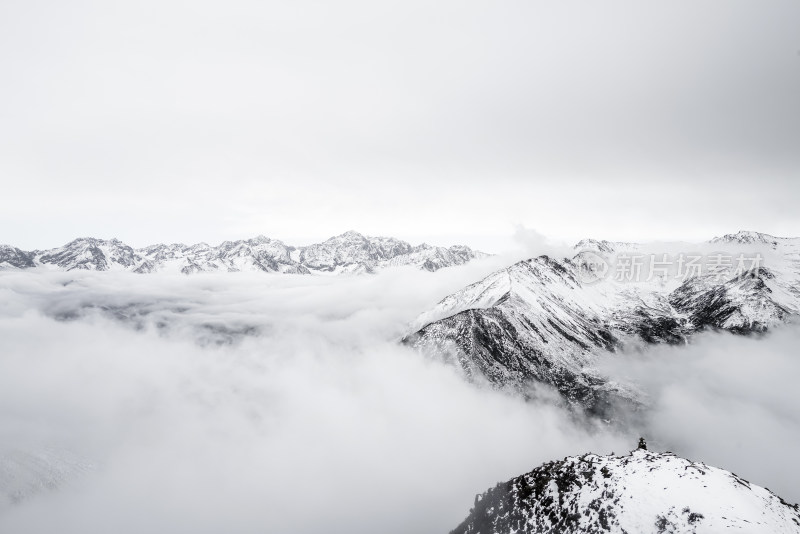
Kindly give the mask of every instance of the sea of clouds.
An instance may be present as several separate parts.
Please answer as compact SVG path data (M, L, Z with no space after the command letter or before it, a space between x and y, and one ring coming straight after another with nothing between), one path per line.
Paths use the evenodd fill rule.
M671 450L687 458L732 471L753 483L767 487L790 502L800 502L800 463L796 460L800 443L800 353L800 326L792 322L765 335L749 336L709 332L698 335L682 346L653 346L643 353L618 355L605 360L605 371L620 380L635 383L646 393L649 406L637 431L651 438L651 446Z
M450 368L397 344L413 318L439 299L497 267L491 262L432 273L400 268L374 276L320 277L234 273L186 277L114 273L2 272L0 280L0 531L7 532L336 532L448 532L467 514L476 493L551 459L587 451L608 452L632 447L632 439L576 420L557 406L534 404L468 384Z
M800 390L792 384L800 374L796 350L799 333L791 327L760 339L713 335L702 337L689 345L609 358L605 370L620 379L636 381L652 406L639 427L620 429L590 423L549 402L531 402L470 384L445 364L430 360L398 343L416 316L452 292L498 268L504 259L493 258L433 273L398 268L372 276L319 277L238 273L180 276L77 272L0 271L0 532L131 532L431 533L448 531L465 517L476 493L547 461L585 452L621 453L633 448L640 433L653 444L733 471L794 501L800 500L800 466L790 458L800 438Z

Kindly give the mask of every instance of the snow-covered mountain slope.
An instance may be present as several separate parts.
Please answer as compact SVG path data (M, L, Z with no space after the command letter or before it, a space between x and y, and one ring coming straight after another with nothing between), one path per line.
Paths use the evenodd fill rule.
M683 343L694 333L707 328L723 329L738 333L760 332L775 326L800 313L800 263L790 250L799 240L786 240L786 252L770 256L770 263L723 277L701 273L683 279L664 275L624 280L610 274L600 278L587 277L587 263L598 253L616 253L621 246L627 251L639 249L638 245L585 241L589 254L583 249L571 259L557 260L544 256L519 262L445 298L436 307L420 316L405 343L458 364L470 379L526 391L531 384L544 383L556 388L566 400L602 417L614 403L634 401L635 395L626 387L608 381L593 369L599 354L625 347L656 343Z
M4 245L0 245L0 269L5 268L17 268L21 269L33 267L35 266L32 254L21 250L15 247Z
M749 534L800 534L800 512L797 505L788 503L768 490L751 483L730 472L681 458L669 453L658 453L638 449L626 456L604 456L589 454L548 463L478 495L468 518L450 534L597 534L602 533L625 534L694 534L732 532L745 532Z
M140 256L129 246L116 239L108 240L103 240L91 238L79 238L61 247L45 251L36 251L32 253L36 264L56 266L70 270L75 269L80 269L101 271L114 270L124 270L134 268L140 260Z
M570 265L544 256L515 264L445 299L428 317L447 316L429 323L414 334L405 339L406 343L434 354L444 354L458 363L471 380L487 380L495 386L524 389L529 383L542 382L555 387L566 398L598 413L604 412L610 400L609 391L627 396L613 384L606 384L588 369L595 351L611 349L620 343L621 329L604 319L611 316L613 309L602 288L581 286Z
M227 241L214 248L205 243L188 246L180 244L165 245L161 244L146 247L138 251L143 260L134 270L135 272L146 273L163 271L190 274L201 272L224 271L230 272L249 271L278 272L296 274L309 274L308 269L294 261L291 257L292 248L280 241L260 236L249 240Z
M368 237L352 231L331 238L321 243L301 248L298 261L312 271L329 273L350 272L372 272L388 266L400 266L411 265L430 271L434 271L444 267L460 265L483 255L463 246L455 246L448 248L431 246L427 244L413 246L406 242L395 238Z
M772 236L768 234L752 231L740 231L734 234L727 234L723 236L714 238L709 242L717 244L728 244L732 243L741 244L764 244L774 248L781 246L789 246L797 244L797 239Z
M215 247L202 243L189 246L181 244L161 244L135 249L115 239L105 240L90 238L79 238L61 247L44 251L27 252L10 246L0 246L0 268L14 268L21 269L39 267L66 270L80 269L101 271L124 270L140 273L165 272L180 273L254 271L300 274L327 273L371 273L390 266L412 266L430 271L461 264L486 255L463 246L435 247L425 244L414 246L400 239L364 236L355 232L349 232L306 247L296 247L262 236L247 240L227 241Z

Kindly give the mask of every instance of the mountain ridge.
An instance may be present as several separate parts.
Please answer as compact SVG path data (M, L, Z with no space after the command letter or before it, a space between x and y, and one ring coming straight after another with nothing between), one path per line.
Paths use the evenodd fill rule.
M475 497L475 504L467 518L449 534L579 534L598 534L653 533L694 534L718 532L729 528L757 534L788 534L800 532L800 506L790 504L767 489L751 483L728 471L685 459L668 452L660 453L639 449L622 456L586 454L546 463L525 474L498 485Z
M215 247L203 242L190 245L179 243L167 244L159 243L135 249L117 239L77 238L60 247L44 250L25 251L10 245L0 245L0 269L54 268L63 270L128 271L142 274L158 272L176 272L186 274L220 271L232 272L243 271L274 272L288 274L348 274L373 273L388 267L409 265L429 271L462 264L488 255L461 245L440 247L424 244L414 245L396 238L366 236L354 231L348 231L319 243L298 247L260 235L253 238L222 242Z
M590 242L589 260L581 250L572 257L559 260L544 256L519 261L455 292L418 317L402 341L412 347L455 364L471 381L487 381L493 388L511 388L526 394L540 384L555 388L567 402L604 418L611 417L615 404L636 402L635 390L599 375L594 367L601 355L654 343L683 344L698 332L710 329L742 334L765 332L800 314L800 239L766 239L772 253L769 264L723 277L714 272L677 278L665 275L628 281L612 277L586 278L587 262L600 252L619 252L612 242ZM739 234L732 234L724 241L739 244ZM623 253L632 245L625 243Z

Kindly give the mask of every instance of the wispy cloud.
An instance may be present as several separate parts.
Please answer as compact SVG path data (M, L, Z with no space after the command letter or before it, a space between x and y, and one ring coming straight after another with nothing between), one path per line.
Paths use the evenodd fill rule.
M606 370L622 380L636 382L649 397L650 408L641 422L641 432L653 441L653 445L733 471L756 484L768 487L792 502L800 502L800 467L794 459L800 439L800 392L796 384L800 369L796 348L800 340L800 326L792 324L764 336L746 337L731 334L709 333L698 336L685 346L659 346L642 353L618 356L608 360Z

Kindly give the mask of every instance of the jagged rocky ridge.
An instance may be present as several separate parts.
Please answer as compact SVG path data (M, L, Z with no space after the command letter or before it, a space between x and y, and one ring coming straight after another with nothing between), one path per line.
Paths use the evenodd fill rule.
M469 379L501 388L511 387L530 395L541 383L554 388L571 404L601 417L608 417L617 403L637 404L637 394L627 386L610 381L594 369L600 353L655 343L684 343L692 335L705 329L719 329L743 334L765 331L800 313L800 239L777 238L752 232L742 232L711 241L714 246L758 243L769 248L769 260L751 270L727 277L705 274L679 279L663 276L651 280L617 281L613 276L586 279L587 263L592 256L638 249L640 245L587 240L578 243L575 257L560 260L544 256L522 261L494 273L448 297L418 319L414 332L404 338L404 343L457 364Z
M756 534L787 534L800 532L800 511L797 504L790 504L766 489L753 484L730 472L681 458L669 453L657 453L638 448L627 456L584 455L547 463L530 472L500 484L476 497L474 506L467 518L450 534L626 534L694 534L738 531Z
M396 238L370 237L351 231L310 246L296 247L262 236L247 240L227 241L215 247L202 243L189 246L181 244L161 244L135 249L115 239L79 238L61 247L49 250L28 252L6 245L0 245L0 268L28 269L38 267L64 270L129 271L138 273L173 272L188 274L219 271L253 271L306 274L371 273L387 267L408 265L431 271L450 266L460 265L486 255L465 246L438 247L425 244L414 246Z

